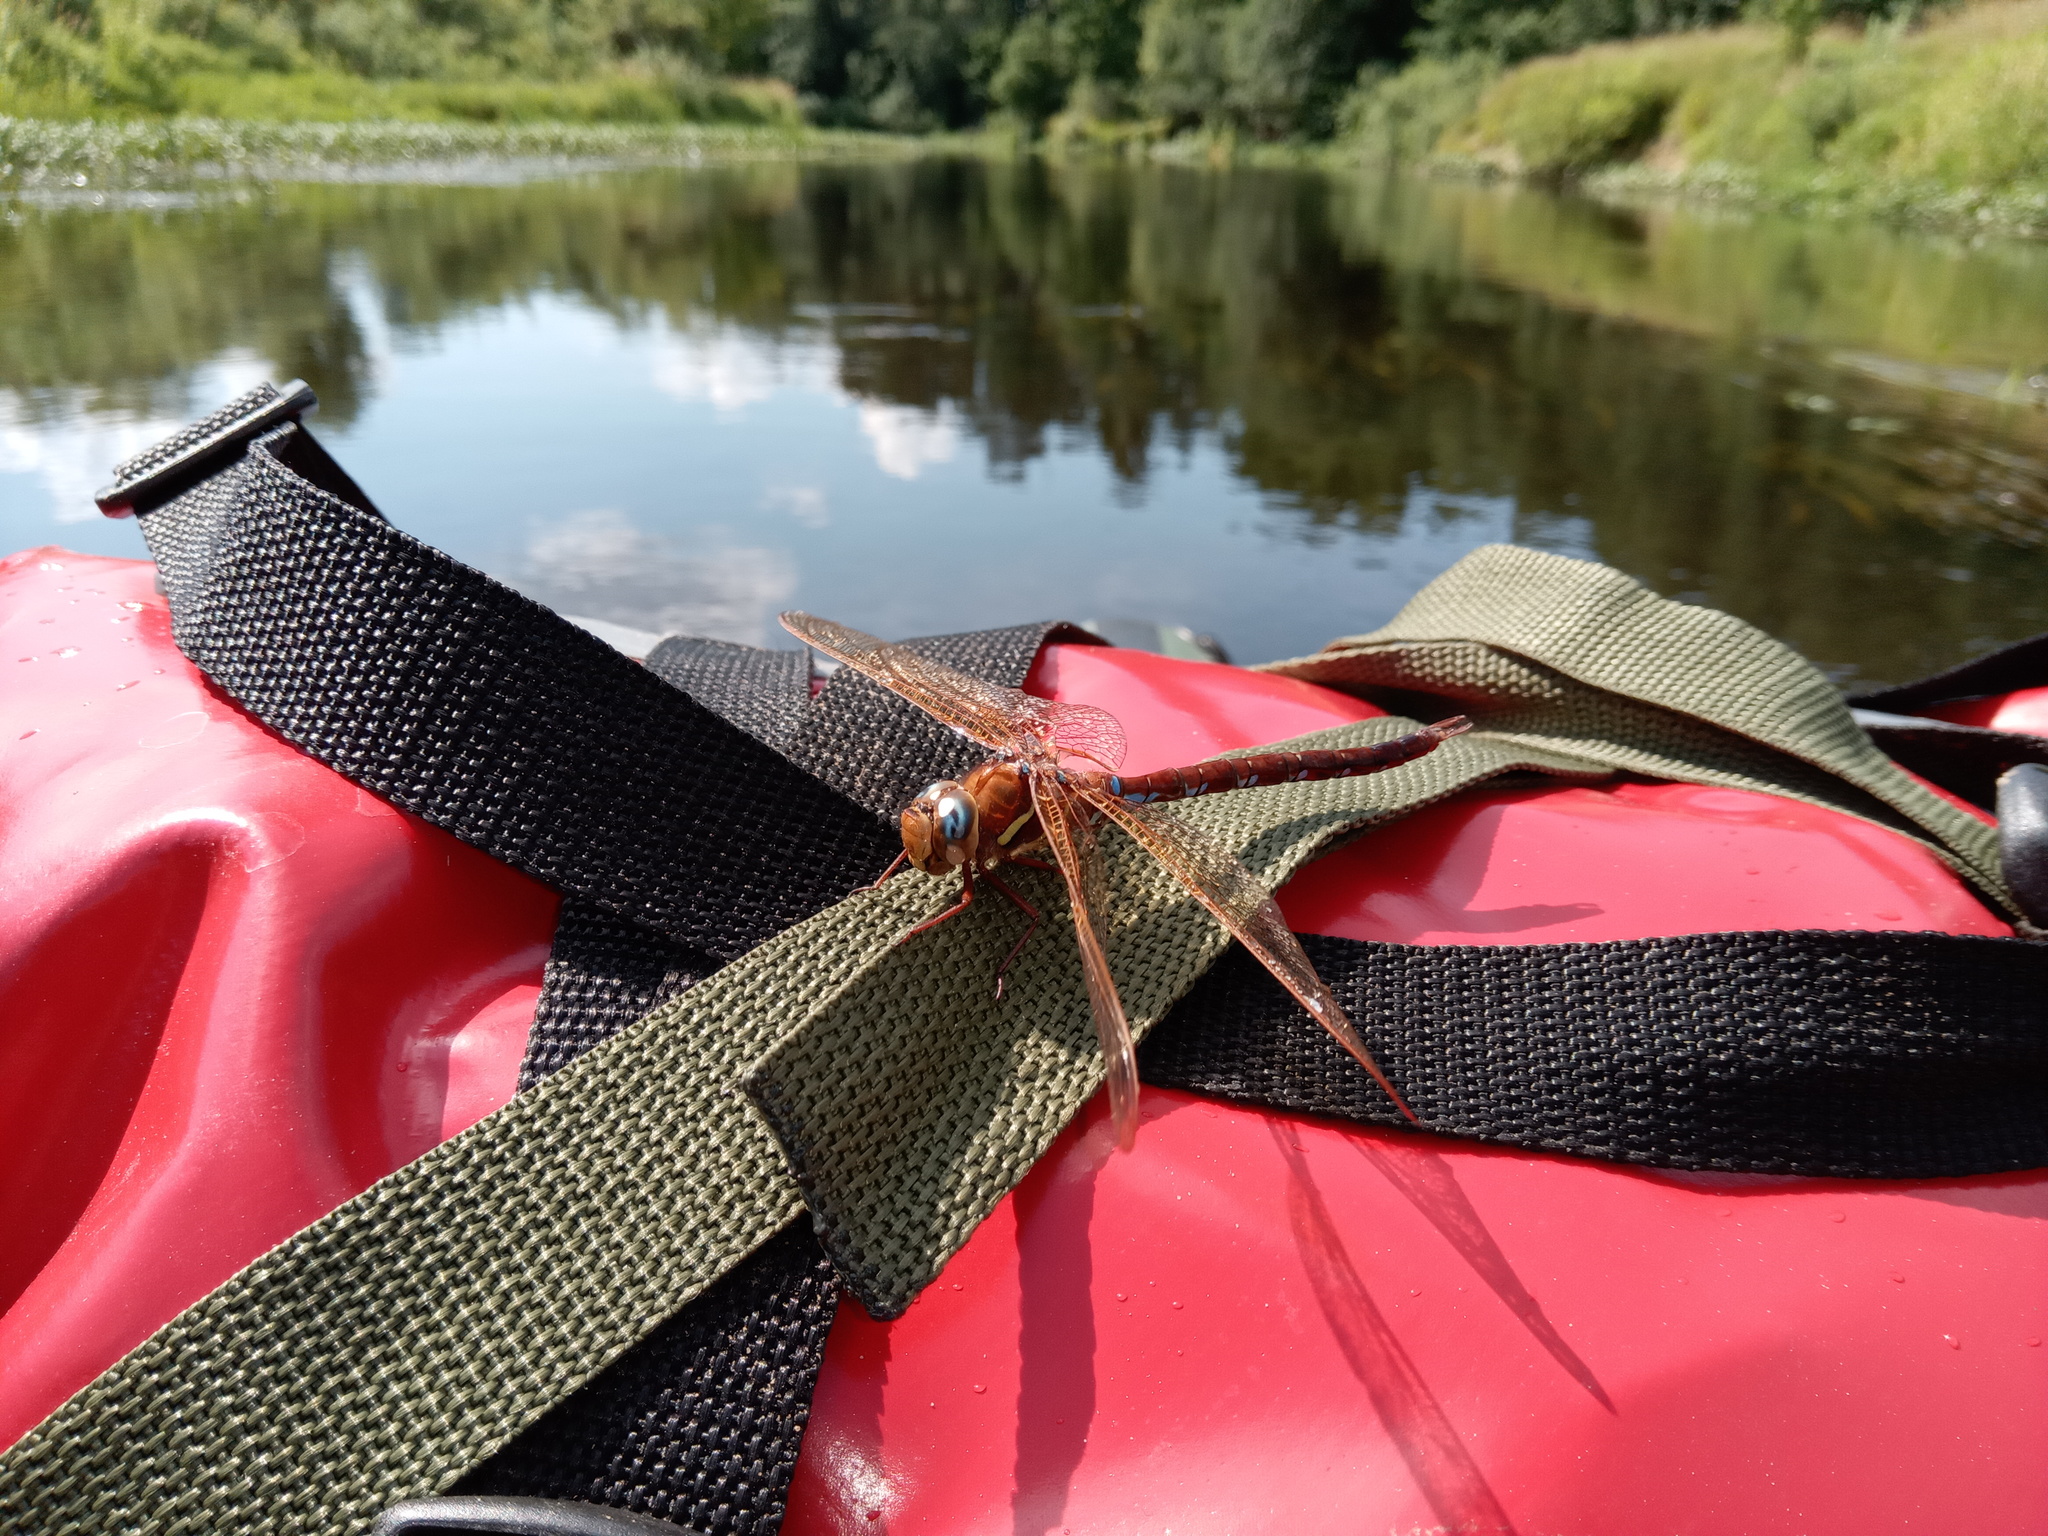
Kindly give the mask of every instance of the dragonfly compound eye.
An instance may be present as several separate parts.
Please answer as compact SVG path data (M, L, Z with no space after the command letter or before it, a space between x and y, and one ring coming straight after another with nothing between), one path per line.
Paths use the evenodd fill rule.
M912 863L929 873L944 873L972 862L979 847L979 815L974 797L956 781L939 781L927 787L905 810L900 821L905 848Z

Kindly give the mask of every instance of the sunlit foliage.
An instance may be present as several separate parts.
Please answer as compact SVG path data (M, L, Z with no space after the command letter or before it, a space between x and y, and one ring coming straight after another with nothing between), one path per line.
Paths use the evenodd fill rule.
M2009 0L1945 16L1918 30L1902 22L1855 30L1832 29L1815 36L1797 61L1788 58L1781 32L1755 25L1592 49L1528 62L1490 83L1468 112L1442 134L1436 147L1518 171L1555 175L1637 160L1675 171L1701 166L1731 166L1764 178L1833 174L1866 180L1918 181L1995 190L2048 183L2048 0Z

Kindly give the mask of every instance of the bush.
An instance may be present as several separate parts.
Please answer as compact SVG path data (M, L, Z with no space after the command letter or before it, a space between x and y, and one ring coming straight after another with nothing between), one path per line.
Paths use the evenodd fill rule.
M2048 28L2035 36L1994 43L1930 85L1919 113L1918 133L1901 138L1891 158L1898 171L1947 183L1996 189L2048 180Z
M1472 53L1449 59L1424 58L1397 73L1383 66L1368 66L1338 110L1338 134L1345 143L1366 159L1412 163L1430 156L1448 129L1471 114L1485 90L1501 71L1488 54Z
M1421 11L1423 26L1410 41L1421 56L1445 60L1478 53L1504 64L1545 54L1569 52L1594 43L1720 25L1740 18L1744 0L1552 0L1549 4L1512 0L1425 0Z
M1836 26L1816 34L1802 60L1791 59L1779 31L1754 25L1589 49L1518 65L1487 87L1468 117L1444 132L1441 149L1539 176L1567 174L1648 158L1667 173L1742 174L1770 185L1816 182L1937 186L1997 194L2048 185L2048 0L2004 0L1940 18L1915 31L1904 20L1853 31ZM1428 98L1420 64L1402 76L1366 82L1347 108L1362 133L1370 123L1386 136L1407 91Z
M1452 134L1447 147L1494 161L1516 172L1538 176L1564 175L1635 156L1657 139L1701 60L1696 49L1674 49L1669 39L1655 42L1599 45L1567 56L1534 60L1511 70L1485 92L1468 122Z
M511 121L559 108L569 121L669 121L698 112L757 120L786 111L753 88L710 86L712 76L765 64L770 0L212 0L0 0L0 98L9 112L71 116L206 110L300 119L327 111L346 118L380 110ZM385 88L408 80L436 87L411 99Z

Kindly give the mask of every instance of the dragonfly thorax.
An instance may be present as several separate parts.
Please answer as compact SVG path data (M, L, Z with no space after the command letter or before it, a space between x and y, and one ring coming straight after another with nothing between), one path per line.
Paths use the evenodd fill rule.
M903 811L900 824L906 856L913 865L930 874L945 874L964 867L989 866L1042 843L1023 766L1013 761L998 759L977 766L959 781L943 780L930 785Z

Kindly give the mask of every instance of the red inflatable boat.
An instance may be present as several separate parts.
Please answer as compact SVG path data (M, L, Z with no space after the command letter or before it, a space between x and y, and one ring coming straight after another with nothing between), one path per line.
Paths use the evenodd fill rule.
M1137 1153L1117 1156L1099 1103L1077 1121L903 1317L885 1323L842 1301L781 1529L787 1534L1521 1532L1528 1536L2048 1531L2048 1172L1906 1182L1670 1172L1303 1118L1147 1087ZM150 565L39 549L0 561L0 978L0 1234L0 1445L10 1444L166 1321L300 1228L507 1101L514 1091L559 902L553 891L352 784L254 721L179 654ZM1608 787L1508 787L1462 794L1316 862L1279 894L1296 931L1413 944L1513 945L1766 929L2012 932L1927 849L1870 823L1791 800L1738 790L1628 781ZM1381 713L1355 697L1288 679L1112 648L1057 644L1042 651L1027 690L1109 708L1129 732L1134 773ZM2048 688L1971 704L1968 723L2048 735Z

